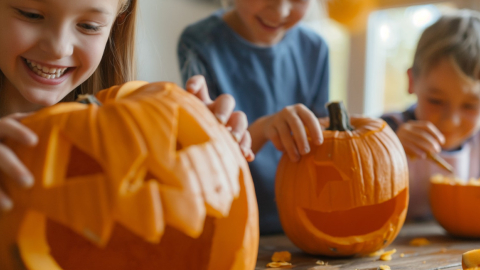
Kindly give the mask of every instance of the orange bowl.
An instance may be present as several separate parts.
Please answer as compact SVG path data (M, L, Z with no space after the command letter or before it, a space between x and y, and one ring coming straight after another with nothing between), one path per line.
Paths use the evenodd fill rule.
M430 203L433 214L436 219L444 229L453 235L472 238L480 238L480 180L471 180L467 183L462 183L456 179L440 176L435 176L431 178L430 193Z

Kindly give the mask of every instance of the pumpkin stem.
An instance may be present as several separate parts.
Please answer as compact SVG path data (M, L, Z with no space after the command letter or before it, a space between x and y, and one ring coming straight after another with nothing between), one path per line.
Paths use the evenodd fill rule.
M92 95L86 94L88 95L79 95L76 101L83 104L95 104L99 106L102 106L102 103L96 99L96 97Z
M327 129L327 130L338 131L352 131L355 129L351 126L349 116L343 104L344 103L340 101L338 102L332 102L327 104L327 106L329 113L330 125Z

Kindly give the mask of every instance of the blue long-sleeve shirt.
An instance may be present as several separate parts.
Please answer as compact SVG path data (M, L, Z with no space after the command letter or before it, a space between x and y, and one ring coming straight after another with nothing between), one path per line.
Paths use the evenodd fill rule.
M318 34L302 25L297 25L288 30L284 38L278 43L270 47L262 47L254 45L240 36L227 25L222 18L225 11L220 10L209 17L186 28L182 34L178 46L178 56L184 84L191 76L200 74L205 76L211 97L215 98L224 93L232 95L236 102L236 109L245 112L250 123L263 116L273 114L292 104L301 103L305 105L318 117L327 115L325 105L328 100L329 72L328 50L325 42ZM261 234L282 232L275 202L274 183L277 165L282 153L276 150L272 143L268 142L256 155L255 161L249 164L254 183L259 206L260 224L260 230Z

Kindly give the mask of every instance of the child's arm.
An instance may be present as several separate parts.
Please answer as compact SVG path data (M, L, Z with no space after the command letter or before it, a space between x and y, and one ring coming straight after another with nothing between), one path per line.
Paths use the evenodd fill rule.
M397 131L397 135L399 139L402 144L407 155L412 157L413 156L421 158L426 158L428 153L439 153L441 150L441 145L445 143L445 139L442 133L431 123L427 121L423 121L411 120L400 125Z
M280 112L260 118L248 127L252 137L252 149L254 153L258 152L268 140L271 140L275 147L280 151L286 151L292 161L298 161L301 155L309 154L310 150L306 129L308 129L309 136L315 145L319 145L324 142L319 121L312 111L302 104L295 104L284 108Z
M18 121L29 114L16 113L2 118L0 118L0 170L7 176L11 178L19 185L25 187L29 187L33 185L33 177L26 167L20 161L12 150L4 145L2 141L8 138L29 146L33 146L37 144L38 136ZM0 210L7 211L13 207L13 203L4 191L0 188Z
M221 95L213 101L210 98L206 82L204 76L198 75L189 79L186 84L186 90L197 97L206 104L218 120L221 123L228 128L235 139L239 144L241 150L247 161L253 161L254 155L251 149L251 139L250 134L247 130L248 122L245 113L238 111L233 112L235 105L235 99L230 95L225 94Z

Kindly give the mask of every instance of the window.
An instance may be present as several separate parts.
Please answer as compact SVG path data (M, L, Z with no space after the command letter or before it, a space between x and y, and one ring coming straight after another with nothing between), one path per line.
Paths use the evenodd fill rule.
M408 78L406 74L407 69L411 67L418 40L424 29L437 20L444 12L456 8L454 3L443 3L396 8L382 10L371 13L368 24L367 39L366 75L365 88L365 114L373 116L380 116L383 112L394 111L402 111L415 102L415 95L408 95Z

